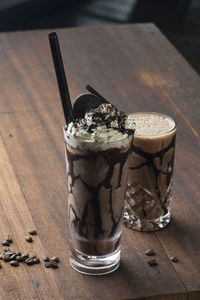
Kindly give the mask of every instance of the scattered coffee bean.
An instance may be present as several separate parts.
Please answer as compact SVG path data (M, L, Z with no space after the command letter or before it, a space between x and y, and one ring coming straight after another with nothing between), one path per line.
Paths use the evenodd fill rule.
M3 257L3 259L5 262L9 262L10 260L10 255L5 254Z
M10 260L10 265L13 266L19 266L19 264L16 260L12 260L11 262Z
M170 260L175 263L179 262L179 259L177 257L173 256L174 257L170 257Z
M44 262L49 262L50 260L48 256L45 256L43 259Z
M7 241L3 241L2 244L4 246L9 246L9 242Z
M45 267L47 268L51 268L51 264L48 260L48 262L45 262Z
M31 259L29 258L25 260L25 263L28 265L33 265L34 263L34 259Z
M56 261L52 261L51 259L50 263L50 267L54 268L58 268L58 265Z
M11 256L11 255L15 254L15 252L10 250L6 251L5 250L6 254L7 254Z
M35 230L30 230L29 233L31 235L37 235L37 231Z
M59 259L59 257L53 256L51 259L51 261L55 261L57 264L60 260Z
M6 246L4 246L3 249L4 252L10 251L10 248Z
M23 254L22 255L20 251L14 251L10 250L9 246L13 241L10 235L8 235L6 239L1 243L3 247L2 247L4 252L0 254L0 260L4 260L6 262L10 262L11 267L12 266L19 266L19 263L23 261L28 265L38 264L40 263L40 259L35 255L31 256L30 257L28 253ZM59 258L60 257L54 256L50 259L47 255L43 259L45 263L45 267L48 268L58 268ZM33 238L31 236L37 235L37 231L35 230L29 230L29 235L25 236L25 240L30 243L33 242ZM0 269L1 267L1 262L0 264Z
M31 236L27 236L26 235L25 240L30 243L34 241L33 240Z
M22 262L23 260L22 256L16 256L15 260L19 262Z
M10 257L10 260L15 260L16 256L15 252L14 255L13 253Z
M6 240L9 244L13 242L12 238L8 235L6 239Z
M29 256L29 259L35 259L36 258L35 254L34 256Z
M25 261L25 263L29 262L30 260L34 260L30 257L28 257Z
M34 261L35 264L39 264L40 263L40 259L39 258L35 258Z
M26 260L29 256L29 254L23 254L22 256L23 260Z
M149 260L148 263L150 266L154 266L158 265L158 264L155 259L151 259L153 260Z
M155 254L154 250L152 249L147 249L149 250L145 251L145 255L150 256L154 256Z

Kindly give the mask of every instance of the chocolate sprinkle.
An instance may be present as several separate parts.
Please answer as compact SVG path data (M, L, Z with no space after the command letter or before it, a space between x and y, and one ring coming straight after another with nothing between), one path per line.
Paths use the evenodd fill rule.
M111 128L122 133L123 134L127 133L129 135L134 133L133 129L126 128L126 124L127 116L124 112L120 111L118 111L116 107L114 105L110 104L106 104L104 103L97 108L95 109L91 109L86 113L84 118L79 118L73 121L75 129L76 128L81 128L87 132L89 133L93 133L93 132L97 127L102 126L106 126L108 129Z

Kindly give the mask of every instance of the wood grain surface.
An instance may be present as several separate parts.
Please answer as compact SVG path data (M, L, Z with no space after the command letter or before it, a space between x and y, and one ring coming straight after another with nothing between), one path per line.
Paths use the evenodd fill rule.
M15 268L3 263L0 272L0 299L6 300L21 299L100 299L149 299L196 300L200 299L200 238L199 230L200 224L199 178L200 170L199 156L200 148L199 96L200 92L200 78L189 65L164 37L153 24L143 25L130 25L91 27L57 30L59 37L72 99L79 94L85 91L86 84L90 84L118 107L126 112L143 111L152 111L168 114L176 119L178 127L173 193L172 212L173 221L166 229L153 233L145 233L135 232L125 228L123 233L121 265L117 271L109 275L96 277L82 275L74 271L69 264L68 224L67 215L67 198L65 170L64 145L62 131L64 120L47 37L49 30L6 33L0 33L0 173L0 241L7 234L13 235L13 248L37 254L41 258L45 255L57 255L62 260L57 270L45 269L43 264L29 267L25 265ZM157 254L158 268L149 268L144 252L151 247ZM31 245L24 241L25 232L36 227L38 234ZM177 256L181 262L175 264L170 261L170 256Z

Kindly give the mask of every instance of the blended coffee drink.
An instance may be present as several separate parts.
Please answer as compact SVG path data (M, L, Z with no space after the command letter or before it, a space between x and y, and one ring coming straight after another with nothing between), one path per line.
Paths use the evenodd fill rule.
M124 199L126 191L129 161L129 157L135 125L134 121L123 113L119 111L111 104L102 104L96 109L88 111L83 119L77 119L64 128L64 134L66 149L67 181L68 181L68 200L71 256L70 261L73 268L80 272L88 274L104 274L112 272L119 266L120 252L120 242L122 227L124 204Z
M171 118L167 116L155 113L136 113L131 115L136 124L136 129L134 137L132 153L131 152L128 180L128 185L125 202L125 214L124 212L125 224L130 228L141 231L153 231L164 227L170 222L170 206L173 170L174 162L176 127L175 121Z

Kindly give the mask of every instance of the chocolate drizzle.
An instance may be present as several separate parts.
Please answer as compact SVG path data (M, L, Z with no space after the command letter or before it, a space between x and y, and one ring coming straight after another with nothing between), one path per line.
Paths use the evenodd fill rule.
M112 148L105 151L93 152L92 151L84 152L76 150L73 154L73 148L67 145L66 146L66 155L68 162L68 173L67 175L71 177L71 182L69 182L69 194L71 194L73 199L70 203L69 210L73 212L74 219L70 221L73 228L78 235L85 238L88 242L93 241L94 245L92 255L103 254L98 248L98 241L104 239L104 235L107 239L118 235L120 221L122 220L122 214L124 205L125 187L122 183L122 178L127 175L124 172L124 167L127 161L131 149L130 145L125 149ZM90 163L97 161L101 157L108 169L103 179L94 186L93 186L88 178L82 178L82 175L75 176L74 165L79 162L81 169L81 161L87 161ZM111 224L110 228L104 229L102 224L103 212L101 211L102 205L102 200L104 204L108 197L108 204L109 210L106 214L111 220ZM120 200L117 210L115 204L115 212L113 206L113 189L124 190L124 194ZM75 198L74 190L74 186L77 179L79 179L87 191L87 195L80 195L80 191L75 191L79 194ZM119 235L115 243L110 242L112 246L108 247L105 254L109 253L115 250L116 246L119 242ZM108 195L103 200L100 195L101 188L107 190ZM94 221L93 224L87 220L91 213L94 217ZM114 175L115 174L117 182L111 182ZM80 205L84 206L81 214ZM94 168L94 177L95 173L99 171ZM105 204L105 210L107 205ZM89 193L90 197L88 197Z
M81 132L84 131L91 134L92 133L99 127L104 126L108 129L112 128L113 129L123 134L127 133L128 135L133 134L135 129L129 128L127 128L127 124L126 123L127 119L127 115L123 112L122 111L118 111L116 107L114 105L105 103L101 104L98 108L92 109L91 109L87 112L83 118L78 118L73 121L73 125L76 130Z
M128 181L127 191L125 199L125 208L124 221L127 226L132 229L142 231L153 231L164 227L170 222L170 206L171 194L172 180L174 161L175 148L176 130L175 130L168 135L159 137L155 139L149 140L145 138L139 138L135 137L134 144L132 148L132 153L130 158L132 166L130 169Z
M170 144L166 147L161 149L161 150L154 153L149 153L144 151L139 147L135 147L137 146L133 145L132 151L144 159L145 159L146 162L142 163L135 167L130 167L131 170L138 170L144 166L148 166L152 171L155 177L155 183L154 181L155 187L154 185L155 191L155 195L159 198L161 198L161 194L162 194L159 187L158 178L160 174L166 175L167 179L166 180L168 185L170 183L173 171L174 157L174 151L170 158L170 160L168 163L167 170L168 171L164 172L161 167L160 169L156 167L155 160L157 158L159 158L160 162L160 166L162 166L164 157L165 155L170 149L175 148L175 142L176 136L174 136Z

